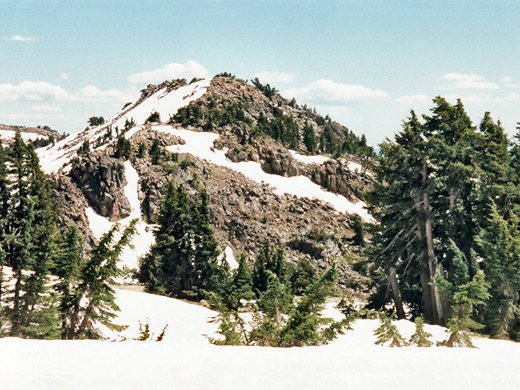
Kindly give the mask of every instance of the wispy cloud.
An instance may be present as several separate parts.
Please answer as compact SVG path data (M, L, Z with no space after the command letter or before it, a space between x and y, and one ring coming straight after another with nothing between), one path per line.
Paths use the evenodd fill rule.
M520 102L520 94L516 93L512 93L502 96L493 96L471 95L461 96L463 95L452 94L445 96L447 100L454 103L457 99L461 99L465 105L470 104L496 103L516 103Z
M43 105L36 105L31 107L31 110L35 112L42 113L51 113L60 112L62 108L58 107Z
M188 60L185 64L177 63L170 63L158 69L133 74L128 77L128 80L132 83L156 83L168 80L180 78L190 79L195 77L198 78L205 78L209 77L209 72L204 66L193 60Z
M136 97L116 89L106 90L102 90L95 86L90 85L84 87L69 98L73 101L100 102L125 102L133 100Z
M500 89L499 85L495 83L487 81L483 76L474 74L448 73L446 73L443 77L444 80L455 82L452 88L463 89L488 89L486 90L495 89Z
M315 103L323 102L330 103L357 104L365 101L369 101L379 99L387 99L391 97L385 92L379 89L373 89L361 85L338 83L325 79L320 79L302 88L290 88L285 93L301 101L305 101Z
M52 100L66 100L69 94L61 87L41 81L37 82L29 81L24 81L17 85L11 84L0 84L0 101L29 101L40 102Z
M23 42L34 42L35 40L34 38L21 35L13 35L9 37L5 37L4 40L10 41Z
M69 79L69 74L64 72L65 73L61 73L59 77L55 80L59 82L64 81L68 81Z
M410 105L417 104L426 104L430 102L431 102L431 100L427 95L423 94L418 94L414 95L407 95L394 99L394 102L401 104L406 104Z
M519 86L518 84L513 81L512 77L508 76L501 78L501 80L500 80L503 85L508 88L518 88Z
M277 84L285 84L293 82L297 77L298 75L294 73L272 72L265 71L263 72L258 72L252 77L257 78L264 83Z

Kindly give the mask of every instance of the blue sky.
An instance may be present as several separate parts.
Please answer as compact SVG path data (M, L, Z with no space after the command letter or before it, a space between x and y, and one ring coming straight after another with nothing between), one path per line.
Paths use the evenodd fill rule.
M231 72L246 80L256 76L274 86L287 96L295 96L299 102L313 106L360 134L365 132L370 143L375 144L397 131L412 107L419 113L428 113L433 96L442 95L453 101L459 96L476 124L487 110L512 134L520 117L520 1L369 0L319 1L304 0L286 1L207 0L171 1L98 0L68 1L46 0L0 0L0 123L28 125L48 125L61 131L75 132L85 127L88 116L97 115L111 117L128 101L135 99L147 84L176 77L211 76L222 71Z

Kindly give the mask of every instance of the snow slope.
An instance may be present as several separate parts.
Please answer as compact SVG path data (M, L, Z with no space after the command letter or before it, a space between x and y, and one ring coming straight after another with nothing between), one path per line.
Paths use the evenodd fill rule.
M177 113L178 109L201 97L206 91L211 81L205 79L182 87L168 93L165 88L162 88L139 104L134 103L125 108L112 119L100 126L90 128L76 134L71 135L56 144L56 145L38 149L38 153L43 170L49 174L57 171L61 168L68 169L67 164L77 155L77 151L84 141L88 140L93 146L96 140L104 135L108 127L123 129L125 124L126 120L134 120L137 125L143 124L152 112L158 112L163 121L167 121L170 115Z
M204 132L198 132L182 129L177 129L170 126L154 126L153 129L158 131L172 134L181 138L185 141L185 145L175 145L168 147L168 151L179 153L188 153L208 161L217 165L224 166L242 174L248 178L260 183L264 182L275 188L274 192L280 194L287 194L299 197L316 198L329 203L339 212L346 212L352 214L358 214L365 222L373 222L373 219L365 208L366 204L361 201L353 203L348 200L343 196L332 193L325 190L305 176L285 177L264 172L258 162L249 161L236 163L226 158L224 150L216 150L213 146L214 141L220 136L216 133Z
M358 320L353 329L328 346L303 348L223 347L210 345L202 334L212 335L216 325L206 322L214 313L203 307L164 297L130 291L118 290L117 302L122 310L118 323L132 325L123 335L130 337L138 336L138 321L144 322L149 317L152 330L157 335L166 323L168 328L164 342L50 341L26 340L12 338L0 339L1 390L59 390L208 389L247 390L264 389L415 389L520 389L520 343L481 339L474 342L480 349L418 348L414 347L396 348L375 346L372 332L379 324L374 320ZM403 336L408 337L413 331L414 324L400 320L397 324ZM438 339L445 338L441 327L425 326Z

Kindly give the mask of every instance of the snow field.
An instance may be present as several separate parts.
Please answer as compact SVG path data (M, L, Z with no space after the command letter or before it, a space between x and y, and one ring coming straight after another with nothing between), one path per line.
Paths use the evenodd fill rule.
M365 208L366 204L361 201L354 203L350 202L343 196L332 193L324 190L305 176L285 177L264 172L259 163L251 161L235 163L226 158L225 154L225 150L218 150L213 147L213 143L219 136L218 134L206 132L198 132L182 129L175 129L170 126L153 126L152 129L158 131L172 134L180 137L185 141L185 145L174 145L167 148L170 152L179 153L187 153L206 160L217 165L229 168L237 172L241 173L248 178L260 183L264 182L274 187L274 192L281 195L286 194L293 195L299 197L316 198L329 203L339 212L346 212L352 214L358 214L365 222L373 222L373 219Z
M122 335L130 338L139 336L138 321L145 322L148 317L152 332L159 334L165 324L169 325L163 342L52 341L26 340L14 338L0 339L0 369L2 376L2 390L75 390L108 389L112 390L155 389L271 389L443 389L518 389L520 385L520 345L514 342L478 339L474 343L481 349L453 349L441 347L423 348L412 347L392 348L374 345L373 331L379 326L378 320L359 320L353 324L354 330L347 332L329 345L319 347L293 348L211 346L202 334L212 335L217 325L206 322L215 313L200 306L165 297L117 289L117 302L122 310L116 323L131 325ZM414 330L414 324L408 321L394 321L403 335L408 338ZM445 339L444 330L440 327L425 325L426 330L434 334L435 339Z

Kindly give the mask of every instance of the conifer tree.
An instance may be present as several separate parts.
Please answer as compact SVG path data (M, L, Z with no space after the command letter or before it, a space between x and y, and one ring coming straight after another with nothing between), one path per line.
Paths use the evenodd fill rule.
M520 288L520 223L518 217L512 213L508 213L509 217L506 219L500 215L495 204L491 201L491 212L486 229L481 234L478 239L484 261L486 277L490 287L489 291L490 297L487 304L486 324L491 336L498 338L515 338L518 330L518 321L520 317L518 306L520 302L519 294Z
M162 292L189 299L200 299L204 297L206 291L216 291L226 286L228 275L228 266L220 262L218 258L219 252L218 245L210 224L210 214L206 192L202 190L195 199L189 196L182 186L177 187L171 182L165 192L158 219L159 227L155 232L156 242L140 264L139 279L146 284L149 291Z
M92 249L89 259L81 270L80 282L77 288L78 292L72 305L77 311L71 314L71 320L67 332L68 338L100 338L98 326L102 325L116 331L124 330L124 326L116 325L113 321L119 308L115 301L115 292L112 287L115 283L115 278L122 274L117 265L120 256L124 248L129 245L136 228L137 220L132 220L122 233L119 239L115 237L121 227L117 224L104 234L98 244Z
M377 336L377 340L375 342L376 345L385 345L386 343L390 343L389 346L392 347L402 347L408 345L407 341L402 337L397 328L392 322L391 318L385 315L381 314L380 317L380 321L381 325L374 331L374 335Z
M429 340L433 335L424 330L424 321L422 317L418 317L414 320L416 327L414 334L410 338L409 345L420 347L429 347L433 345L433 341Z

